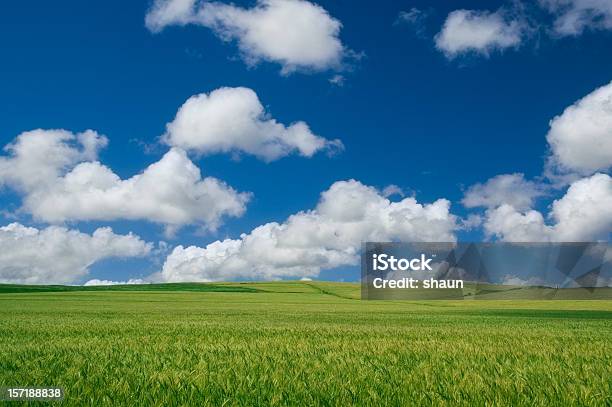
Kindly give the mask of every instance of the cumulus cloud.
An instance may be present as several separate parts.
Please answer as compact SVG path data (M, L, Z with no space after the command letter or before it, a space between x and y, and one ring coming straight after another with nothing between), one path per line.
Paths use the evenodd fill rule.
M603 29L608 30L612 29L612 2L608 0L540 0L540 3L551 12L555 14L554 31L557 35L564 36L576 36L588 29Z
M520 210L508 204L504 204L494 209L489 209L486 214L486 220L484 224L485 232L489 235L495 236L505 241L525 242L540 241L579 241L608 240L612 229L612 178L606 174L597 173L589 177L581 179L572 183L563 197L554 201L549 216L551 223L547 224L543 215L535 210Z
M264 108L255 92L249 88L238 87L236 88L220 88L208 94L204 93L189 98L179 109L174 120L167 124L167 129L163 139L167 144L201 154L224 152L235 152L252 154L266 161L272 161L296 152L305 157L310 157L320 150L335 151L342 148L340 140L327 140L314 134L305 122L299 121L286 126L271 118Z
M0 282L5 283L28 284L64 284L73 283L87 275L89 267L96 262L110 258L123 258L145 256L151 251L152 245L143 241L136 235L117 235L109 228L99 228L90 235L77 231L55 226L39 229L24 226L18 223L13 223L6 226L0 227Z
M519 210L523 210L531 208L536 198L545 194L541 185L525 179L523 174L519 173L513 174L504 174L493 177L483 184L478 183L470 187L466 192L462 201L463 205L469 208L481 207L490 208L498 207L503 204L508 204Z
M183 150L174 148L142 172L124 181L109 168L96 161L97 149L105 144L105 139L93 132L87 132L75 135L64 130L56 131L37 130L20 134L15 141L6 148L8 156L0 158L0 183L12 186L23 194L23 210L33 215L36 219L51 223L84 220L145 220L164 224L169 232L188 224L194 223L208 229L216 229L224 216L242 216L250 194L237 192L223 182L213 177L202 178L200 171L189 159Z
M582 175L589 175L597 171L608 170L612 165L612 83L599 88L567 108L562 114L551 120L547 138L552 154L548 163L554 172L572 172Z
M430 204L421 204L411 197L395 202L389 201L375 189L354 180L335 182L329 189L323 192L315 209L294 214L283 223L272 222L260 226L239 238L213 242L205 247L176 247L166 260L161 272L156 278L163 281L215 281L237 279L264 279L316 277L322 269L329 269L345 265L357 265L360 246L363 241L385 241L394 240L417 241L456 241L454 231L458 228L456 217L449 212L450 202L442 198Z
M153 32L158 32L171 25L185 25L193 22L195 18L195 9L196 0L156 0L148 11L145 17L145 24L148 29Z
M441 30L435 37L436 47L450 59L454 58L462 54L471 53L481 54L487 56L493 51L520 46L526 27L523 21L505 15L502 9L495 12L462 9L451 12L448 16Z
M9 144L3 148L9 157L0 157L0 186L11 185L22 191L28 191L44 187L55 180L66 170L80 162L96 160L99 150L108 144L107 138L91 130L75 134L65 130L46 130L39 129L25 132L18 136L13 143Z
M204 26L212 30L218 37L227 42L236 41L241 54L247 63L252 64L262 60L278 63L282 66L282 72L286 74L298 70L323 70L340 67L345 56L350 53L343 45L339 37L342 24L319 5L303 0L259 0L253 8L244 8L225 3L193 0L156 0L145 18L146 27L153 32L158 32L169 26L175 25L182 26L189 24Z
M484 225L485 233L489 236L495 236L501 240L513 242L546 242L552 240L553 230L551 226L546 225L544 217L540 212L531 209L529 210L520 211L507 203L496 208L487 210L485 217Z
M555 228L556 240L565 241L579 241L595 239L608 239L610 231L612 231L612 179L609 175L599 173L590 177L574 182L563 197L552 204L552 218L556 221Z
M130 279L126 281L115 281L109 280L91 279L84 283L83 286L101 286L124 285L131 285L146 284L145 280L139 279Z

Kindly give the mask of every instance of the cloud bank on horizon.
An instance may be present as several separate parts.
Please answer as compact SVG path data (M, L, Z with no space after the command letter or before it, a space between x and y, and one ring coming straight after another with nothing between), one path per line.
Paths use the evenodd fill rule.
M50 226L43 229L28 227L18 223L12 223L6 226L0 227L0 283L44 284L48 283L63 284L71 284L86 276L91 265L101 260L112 258L144 257L152 251L152 245L143 241L137 236L132 234L124 235L117 235L109 228L100 228L94 231L91 235L62 227Z
M108 137L93 130L34 129L17 134L0 155L0 189L13 191L20 199L16 222L0 227L0 283L48 283L102 285L119 283L205 281L248 279L317 278L322 271L357 264L362 241L456 241L461 230L477 227L485 238L516 242L609 240L612 224L612 81L575 101L549 120L541 177L528 180L518 167L514 173L498 174L466 188L460 203L468 210L465 216L445 196L423 203L393 183L381 189L355 179L338 179L320 194L317 205L309 205L285 218L250 227L237 237L216 239L203 245L177 243L162 261L158 271L143 279L125 278L123 282L88 278L91 265L111 258L147 258L155 255L154 245L134 233L116 234L108 227L100 227L90 234L74 229L79 222L134 221L160 226L169 240L187 226L212 235L228 220L243 217L257 191L240 191L218 177L203 175L197 160L216 154L253 156L267 164L293 156L306 162L318 154L338 154L345 148L342 140L318 134L310 120L284 123L276 119L254 90L246 87L222 87L189 97L169 120L158 141L167 149L161 157L127 178L101 161L99 152L113 146ZM340 40L342 23L321 6L307 0L260 0L250 9L223 2L188 0L156 0L146 14L146 27L155 34L173 26L193 25L208 28L223 41L236 44L243 59L249 66L264 61L281 65L281 73L341 71L353 52ZM458 9L448 13L431 45L451 61L466 55L485 56L522 47L534 30L532 19L521 9L503 7L495 11ZM612 29L612 4L606 0L540 0L537 7L552 15L552 26L546 29L549 36L564 37ZM415 8L400 17L404 23L425 25L425 13ZM546 211L536 206L539 200L555 196ZM26 226L23 217L30 217L37 227Z
M228 239L211 243L204 248L195 246L175 248L165 261L161 273L155 277L164 281L221 281L231 279L265 279L317 277L321 270L357 264L361 242L398 240L413 241L456 241L455 231L459 228L458 217L450 213L450 202L442 198L430 204L421 204L411 197L395 202L390 201L374 188L353 180L336 182L327 190L323 192L315 209L291 215L284 223L272 222L259 226L247 234L242 234L239 239Z

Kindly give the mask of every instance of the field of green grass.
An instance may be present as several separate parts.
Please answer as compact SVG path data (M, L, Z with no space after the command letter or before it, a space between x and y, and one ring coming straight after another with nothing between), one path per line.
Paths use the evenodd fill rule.
M589 301L360 301L359 284L308 282L284 282L280 283L236 283L87 288L0 286L0 386L62 386L67 394L61 405L125 406L234 405L399 406L420 405L494 405L511 406L612 405L612 301L593 300Z

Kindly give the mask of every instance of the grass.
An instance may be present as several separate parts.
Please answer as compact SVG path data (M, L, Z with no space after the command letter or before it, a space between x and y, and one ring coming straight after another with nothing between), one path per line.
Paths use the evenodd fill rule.
M29 293L52 292L101 291L187 291L210 292L257 292L256 288L244 285L213 284L193 283L168 283L164 284L123 285L95 286L76 286L54 285L28 285L0 284L0 293Z
M465 299L486 300L612 300L612 287L574 288L554 288L539 286L518 286L481 283L465 282L464 289L426 289L422 288L406 289L371 289L367 298L374 299L419 300L438 300L442 299L449 300Z
M155 291L142 291L142 287L30 292L5 292L0 295L0 386L63 386L67 392L63 405L158 405L318 405L325 406L368 405L497 405L518 406L559 405L612 405L612 301L359 301L359 285L312 282L214 284L208 290L196 284L156 287Z

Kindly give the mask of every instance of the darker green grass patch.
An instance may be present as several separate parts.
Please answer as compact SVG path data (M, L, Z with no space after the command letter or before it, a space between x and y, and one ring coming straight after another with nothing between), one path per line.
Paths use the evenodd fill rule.
M48 292L67 292L90 291L175 291L210 292L232 292L251 293L260 292L261 290L252 287L236 285L223 285L204 283L167 283L165 284L137 284L119 285L97 286L75 286L53 285L24 285L0 284L0 293L25 293Z
M482 309L480 310L460 311L460 314L467 315L490 316L508 318L529 318L552 319L595 319L612 320L612 311L594 310L557 310L527 309Z

